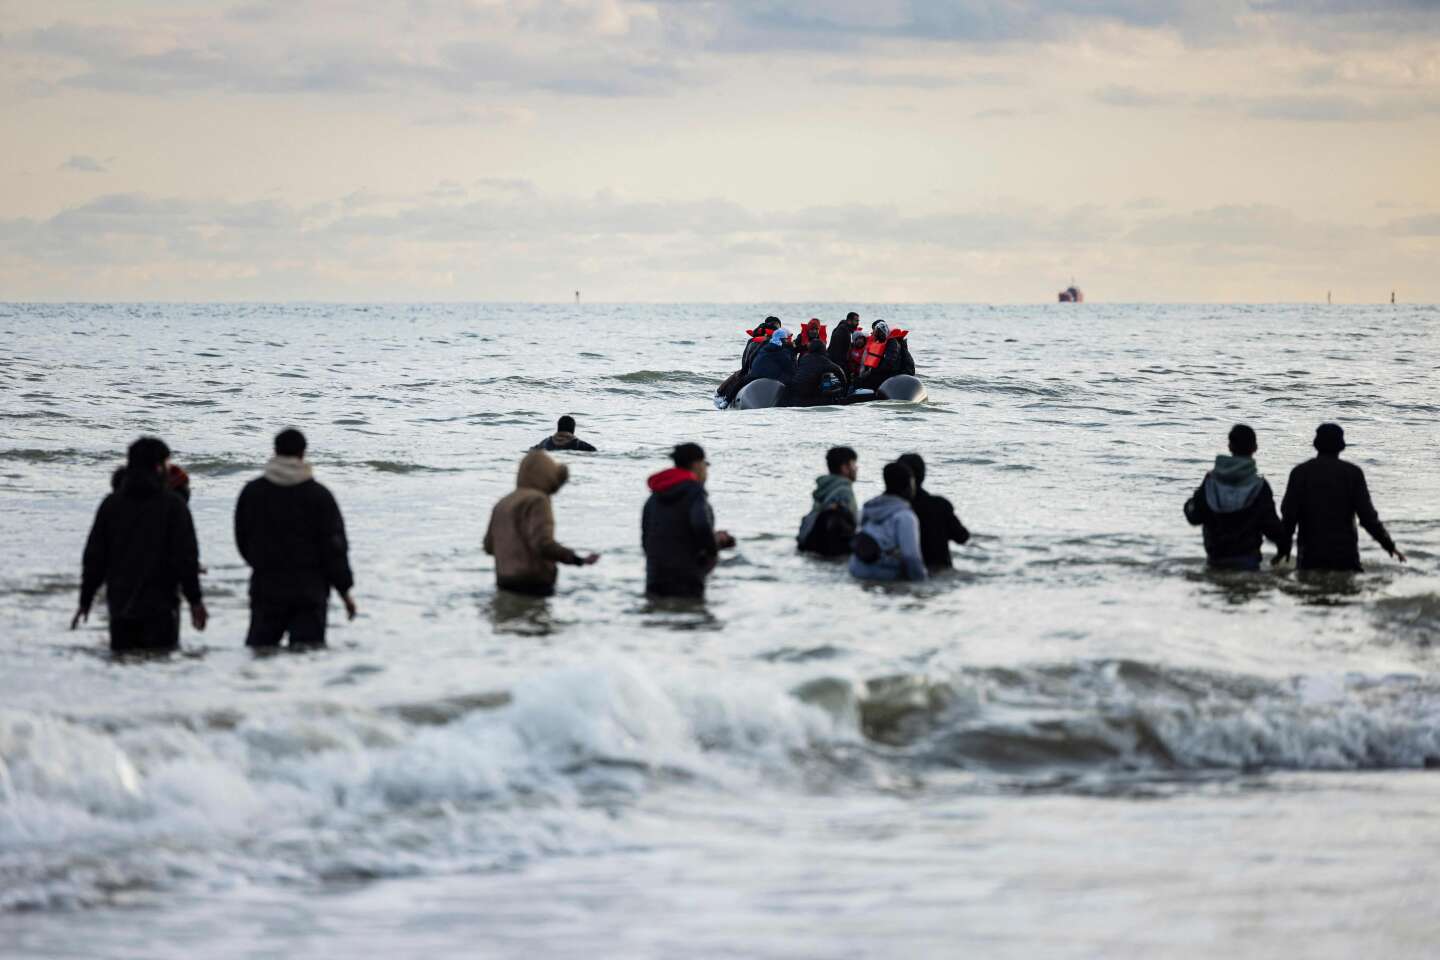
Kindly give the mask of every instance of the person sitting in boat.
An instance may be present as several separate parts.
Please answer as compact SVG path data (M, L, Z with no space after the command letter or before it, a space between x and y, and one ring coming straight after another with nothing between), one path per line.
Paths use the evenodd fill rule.
M859 332L863 340L864 334L860 330L860 318L858 313L851 311L846 317L835 329L830 337L827 352L831 361L842 368L846 367L848 357L851 347L851 338Z
M872 332L865 345L860 363L861 371L857 387L864 389L877 389L890 377L903 374L914 376L915 365L908 349L908 331L891 329L886 321L878 320L872 325Z
M862 373L862 366L869 337L862 330L855 330L850 336L850 342L845 358L844 367L849 381L852 385L856 384Z
M835 400L844 396L848 388L848 379L845 371L831 361L826 354L824 341L817 337L809 340L806 352L800 357L796 366L793 386L790 392L792 399L799 401Z
M742 373L748 373L755 357L770 339L775 331L781 329L782 323L777 317L769 316L758 326L752 330L745 331L748 339L742 355L741 368Z
M775 331L768 342L759 349L751 363L749 380L772 379L779 381L787 386L791 386L795 382L796 367L792 336L790 332L782 328Z
M798 334L795 338L795 346L797 357L803 358L808 351L810 343L818 340L823 350L828 345L827 327L817 318L812 318L801 327Z

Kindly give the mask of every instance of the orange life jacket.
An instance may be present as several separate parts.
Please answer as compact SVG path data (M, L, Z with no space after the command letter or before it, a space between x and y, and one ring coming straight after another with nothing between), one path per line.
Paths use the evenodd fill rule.
M818 320L813 318L808 323L802 326L796 341L797 348L802 352L806 350L813 337L817 337L822 344L826 344L828 335L827 327Z
M888 339L881 339L872 334L866 341L863 347L863 353L860 362L864 370L872 370L878 367L883 359L887 345L890 341L904 339L909 331L899 330L891 330Z

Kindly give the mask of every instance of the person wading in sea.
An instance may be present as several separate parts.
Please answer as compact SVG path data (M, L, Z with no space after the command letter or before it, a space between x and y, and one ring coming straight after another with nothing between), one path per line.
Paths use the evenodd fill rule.
M1214 466L1184 506L1185 519L1193 526L1202 526L1208 566L1221 570L1260 570L1263 539L1268 538L1277 546L1277 556L1289 553L1290 543L1276 510L1273 494L1267 481L1258 473L1254 457L1258 449L1258 442L1254 429L1241 423L1232 428L1228 437L1229 455L1216 455Z
M348 560L348 546L342 514L331 492L314 479L312 466L304 459L306 440L300 431L286 428L274 440L275 456L267 463L262 476L245 485L238 499L234 519L236 543L241 555L252 568L250 587L251 621L245 645L258 648L276 648L287 633L291 648L325 646L329 593L333 588L340 596L350 620L358 613L351 595L353 577Z
M1343 429L1335 423L1324 423L1318 428L1313 443L1318 456L1295 467L1291 472L1281 507L1285 547L1276 562L1289 556L1288 542L1298 529L1298 570L1361 571L1356 520L1387 553L1403 564L1407 559L1388 534L1373 505L1363 471L1357 465L1338 459L1346 445Z
M709 466L704 449L692 442L676 446L672 454L673 467L652 475L647 482L651 493L642 512L642 549L646 557L647 593L653 596L703 598L706 578L717 563L719 550L733 548L736 542L727 532L715 530L713 513L704 488Z
M500 589L532 596L547 597L553 595L558 575L557 564L590 565L598 561L598 554L582 556L556 541L551 498L568 480L568 468L542 451L532 450L522 459L517 472L516 489L494 505L482 548L496 559L496 581Z
M155 437L142 437L129 447L125 471L117 489L102 501L85 546L79 607L71 623L72 630L87 620L95 596L102 584L106 589L111 649L116 652L171 652L179 647L179 596L183 594L190 607L192 627L203 632L208 619L199 581L199 551L191 515L185 501L166 486L170 452L166 444Z
M558 418L556 432L531 448L531 450L584 452L596 452L596 448L587 442L582 440L575 436L576 422L572 416L566 415Z

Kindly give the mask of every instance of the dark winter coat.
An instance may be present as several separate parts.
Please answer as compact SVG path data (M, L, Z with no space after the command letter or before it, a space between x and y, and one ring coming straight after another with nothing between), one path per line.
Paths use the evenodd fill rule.
M178 605L180 593L192 604L203 600L199 579L199 552L191 514L185 502L176 494L162 488L159 479L127 477L119 492L108 495L99 507L84 549L80 606L88 611L101 584L105 585L110 619L147 620L169 615Z
M829 359L824 352L807 352L801 356L797 364L791 394L795 400L813 400L821 397L821 381L828 372L834 374L839 384L838 394L842 394L849 383L844 370Z
M560 451L583 452L596 452L596 448L587 442L579 439L572 432L557 432L529 449L552 452Z
M651 476L648 482L651 493L642 512L642 548L646 556L647 593L668 596L703 596L705 578L715 565L719 551L715 534L713 514L704 488L690 471L673 467Z
M958 518L952 505L946 498L932 494L918 486L911 504L919 522L922 555L927 568L934 569L952 568L953 563L949 547L950 541L963 546L970 538L970 533Z
M858 322L845 320L840 322L831 333L827 348L827 355L829 359L843 370L847 367L849 353L851 348L851 339L859 326Z
M775 379L788 386L794 384L796 369L793 349L782 344L767 343L756 354L749 368L751 380L762 379Z
M1214 466L1184 506L1185 516L1191 525L1203 526L1204 545L1211 566L1253 566L1259 562L1264 537L1270 539L1282 554L1288 550L1289 540L1277 515L1272 491L1267 481L1257 473L1253 458L1218 455Z
M235 537L240 554L252 568L250 595L253 601L268 602L303 601L325 603L332 588L343 595L353 587L344 522L338 505L328 489L313 479L308 464L296 458L276 457L268 463L264 475L248 483L242 490L235 511Z
M1286 541L1298 528L1298 549L1297 566L1301 569L1361 571L1356 520L1388 552L1393 552L1395 545L1375 511L1361 467L1332 455L1321 455L1295 467L1291 472L1281 507L1281 514Z

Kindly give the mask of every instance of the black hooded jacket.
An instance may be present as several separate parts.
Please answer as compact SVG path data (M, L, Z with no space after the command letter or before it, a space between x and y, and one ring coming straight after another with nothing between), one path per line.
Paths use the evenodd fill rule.
M331 587L343 595L353 587L353 577L348 561L348 546L343 519L336 501L328 489L311 478L294 485L280 485L263 476L246 484L237 502L234 519L237 550L251 567L250 597L261 602L326 602Z
M1371 499L1362 469L1334 455L1320 455L1292 469L1281 508L1281 515L1287 540L1298 529L1298 569L1361 571L1356 520L1388 552L1394 552L1395 545L1379 518Z
M715 534L713 514L704 488L691 472L673 467L653 475L648 482L652 492L644 507L642 515L642 548L646 556L647 593L668 596L703 596L705 578L715 565L719 552Z
M1273 494L1269 484L1255 471L1253 458L1221 455L1216 460L1215 468L1206 475L1183 509L1189 524L1202 526L1207 559L1214 565L1237 560L1255 561L1260 558L1264 537L1275 543L1279 554L1287 553L1290 541L1276 512Z
M815 399L821 396L820 383L827 372L835 374L842 389L848 385L848 379L843 369L830 360L823 351L816 352L812 351L801 355L796 367L794 382L791 389L792 396L799 400Z
M89 609L100 586L105 584L111 620L145 620L169 615L177 606L181 592L192 605L203 600L199 579L199 552L192 518L186 503L177 495L162 488L159 477L135 476L131 470L119 491L108 495L100 505L84 549L80 607Z
M970 538L970 533L960 521L949 499L932 494L923 488L927 467L918 455L906 454L899 459L912 471L916 484L916 492L910 503L919 521L922 557L928 569L946 569L954 567L949 547L950 541L963 546Z

